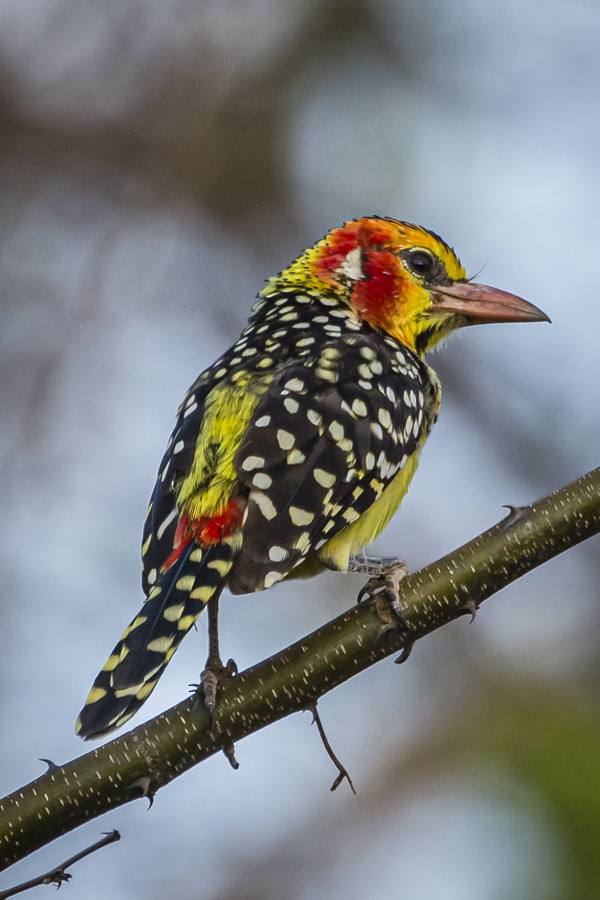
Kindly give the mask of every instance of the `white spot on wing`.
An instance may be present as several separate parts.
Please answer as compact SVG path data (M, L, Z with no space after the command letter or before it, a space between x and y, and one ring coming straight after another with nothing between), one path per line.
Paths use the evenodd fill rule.
M253 455L249 455L251 456L246 457L241 464L242 469L247 472L264 467L265 463L265 459L261 457Z
M250 496L250 499L254 501L258 507L263 517L269 520L273 519L277 513L275 506L269 497L265 494L259 491L253 491Z
M288 558L289 552L283 547L276 545L273 546L271 546L268 552L269 559L274 562L281 562Z
M328 429L331 435L336 442L343 440L344 436L344 429L342 424L336 420L333 420L329 425Z
M265 576L264 580L264 584L265 588L269 588L282 579L282 573L271 571Z
M300 464L305 461L306 458L304 453L303 453L297 448L293 448L288 452L286 460L289 465L296 465Z
M290 450L294 445L295 439L293 434L283 429L278 429L277 434L277 440L279 445L281 449L286 450Z
M302 392L305 387L304 383L301 379L297 378L293 378L288 380L285 384L285 386L288 390L293 391Z
M262 490L268 489L272 484L272 478L264 472L258 472L253 476L252 481L252 485Z
M367 409L366 405L362 399L357 398L352 401L352 411L356 416L363 417L367 417Z
M289 511L289 515L293 523L298 526L303 526L311 524L315 517L313 513L307 511L295 506L290 506Z
M317 483L324 487L329 488L334 485L336 480L334 475L320 468L315 468L313 472L313 476Z
M389 413L387 409L381 408L378 413L378 417L379 421L387 431L391 428L391 418Z

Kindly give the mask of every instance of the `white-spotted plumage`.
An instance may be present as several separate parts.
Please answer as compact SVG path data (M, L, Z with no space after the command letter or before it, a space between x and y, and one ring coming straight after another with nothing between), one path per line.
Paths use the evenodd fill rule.
M399 304L406 252L421 238L432 249L421 250L421 264L428 253L437 259L436 285L446 286L467 277L451 249L432 234L404 223L372 218L349 223L306 252L262 291L240 339L197 378L181 404L148 509L142 545L144 605L124 633L95 682L79 720L78 730L83 737L97 736L126 722L147 698L181 640L207 603L226 586L234 593L261 591L292 575L313 574L322 567L345 568L349 556L379 533L397 508L415 470L418 453L437 415L440 393L437 378L421 358L428 345L427 331L403 332L389 305ZM411 289L420 290L424 311L432 296L416 272ZM379 293L367 294L374 283Z

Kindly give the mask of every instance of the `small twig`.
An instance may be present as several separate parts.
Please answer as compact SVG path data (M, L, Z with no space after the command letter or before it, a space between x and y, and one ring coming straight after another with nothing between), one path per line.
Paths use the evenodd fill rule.
M0 900L4 900L37 886L55 884L58 890L63 882L67 882L72 876L65 870L92 853L112 843L120 840L121 834L116 830L110 831L106 836L89 847L76 854L54 869L42 875L4 891L0 891Z
M313 713L313 723L316 724L322 743L330 759L338 770L339 774L330 787L330 791L334 792L345 778L355 796L356 792L353 783L347 770L341 763L335 754L327 738L319 715L317 709L317 705L315 702L306 708Z

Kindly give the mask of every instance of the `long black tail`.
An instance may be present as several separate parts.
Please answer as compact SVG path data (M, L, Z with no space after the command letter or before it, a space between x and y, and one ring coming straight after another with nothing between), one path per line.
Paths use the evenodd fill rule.
M120 640L94 682L84 706L77 719L76 732L84 739L99 737L122 725L135 714L151 693L180 643L195 622L210 599L221 590L233 562L235 551L230 543L225 542L201 549L193 540L176 563L163 575L151 590L139 613L125 630Z

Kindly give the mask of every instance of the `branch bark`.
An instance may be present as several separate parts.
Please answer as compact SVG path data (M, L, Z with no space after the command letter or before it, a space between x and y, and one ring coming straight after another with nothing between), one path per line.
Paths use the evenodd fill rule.
M301 640L267 660L241 673L221 688L211 728L207 711L191 697L128 733L64 765L51 767L47 773L0 802L0 871L55 838L108 811L142 796L152 799L156 791L199 762L222 749L230 755L234 742L292 713L315 705L318 698L374 663L398 651L478 605L507 584L565 550L600 532L600 467L531 506L511 510L503 521L457 550L409 577L399 587L407 630L391 629L382 634L382 600L356 606Z

